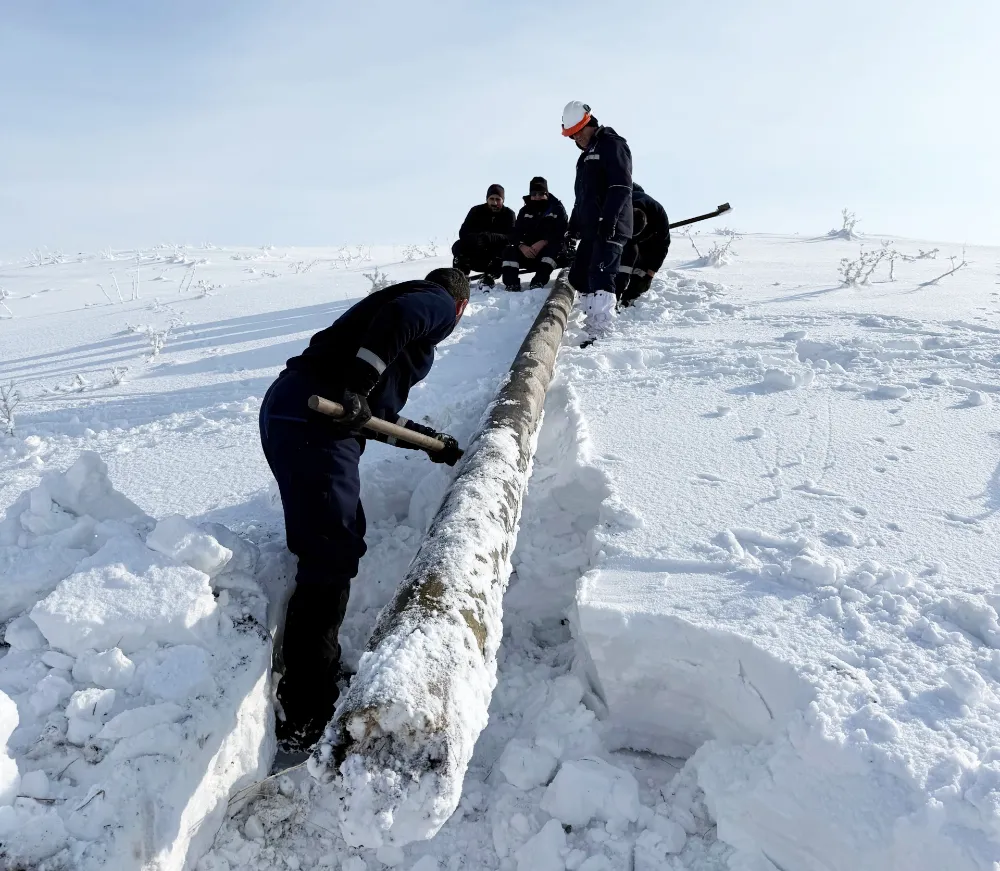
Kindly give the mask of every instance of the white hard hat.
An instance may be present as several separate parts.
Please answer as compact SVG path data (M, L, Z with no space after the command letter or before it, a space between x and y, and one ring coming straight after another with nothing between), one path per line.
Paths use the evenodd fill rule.
M580 101L571 101L564 107L562 118L562 136L573 136L585 127L590 121L592 116L590 106Z

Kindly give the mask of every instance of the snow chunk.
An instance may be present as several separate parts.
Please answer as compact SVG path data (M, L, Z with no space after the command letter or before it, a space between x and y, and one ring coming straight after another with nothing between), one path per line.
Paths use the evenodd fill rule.
M896 400L908 397L909 391L905 385L882 384L867 393L867 397L871 399L888 400Z
M41 680L28 700L31 709L37 717L42 717L54 710L65 700L73 694L73 685L68 681L54 673L48 675Z
M773 391L790 390L802 387L807 387L813 382L814 374L811 369L793 372L777 368L769 368L765 372L757 388L764 391Z
M159 663L147 673L144 682L145 691L159 699L179 701L215 691L215 681L212 675L209 655L203 648L191 645L180 645L168 649L163 655Z
M36 651L46 648L46 640L37 626L27 615L13 619L7 626L4 637L5 642L13 649L24 651Z
M99 687L120 690L129 686L135 673L136 665L118 647L100 652L86 651L77 659L73 667L73 677L77 682L94 684Z
M73 693L65 712L69 721L67 729L67 741L78 746L83 745L98 733L107 719L114 704L116 696L115 690L90 688Z
M528 840L516 853L517 871L564 871L566 866L562 856L567 844L565 831L557 819L552 819L547 822L538 833Z
M12 804L20 786L20 779L16 762L7 754L7 742L19 723L17 705L4 693L0 691L0 807Z
M170 515L157 522L156 526L147 538L146 543L148 547L173 559L205 573L211 577L221 572L233 557L233 552L219 543L213 536L201 531L186 519L178 515Z
M541 809L565 824L575 827L584 827L595 817L623 829L628 823L637 821L640 806L637 781L632 775L597 758L586 758L564 764L547 790L540 804Z
M99 740L117 740L132 737L159 725L176 722L184 715L184 709L177 704L166 702L127 710L117 715L108 722L97 736Z
M78 655L88 650L118 646L125 652L135 651L151 643L196 643L212 637L218 626L218 610L206 574L186 566L176 566L159 557L134 538L117 538L111 540L92 557L81 562L78 571L32 609L31 616L53 647Z
M527 790L549 782L558 764L558 759L550 752L531 741L515 738L509 742L497 764L497 768L511 785L523 790Z
M49 780L44 771L39 770L35 770L24 775L21 780L20 793L30 798L39 799L46 799L49 797L50 787Z
M145 513L121 493L114 489L109 479L107 466L96 452L85 451L66 472L46 479L46 487L53 502L65 509L79 516L87 515L101 521L112 520L135 521L146 517Z

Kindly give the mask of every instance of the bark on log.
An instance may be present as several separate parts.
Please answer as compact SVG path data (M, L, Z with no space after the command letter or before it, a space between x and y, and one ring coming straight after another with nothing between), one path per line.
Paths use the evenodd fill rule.
M308 764L311 774L331 787L345 840L355 846L399 845L432 837L456 809L475 742L487 722L490 699L496 682L496 657L502 635L502 600L511 570L510 563L546 393L575 294L561 275L521 346L507 378L489 409L427 534L395 596L380 615L358 671Z

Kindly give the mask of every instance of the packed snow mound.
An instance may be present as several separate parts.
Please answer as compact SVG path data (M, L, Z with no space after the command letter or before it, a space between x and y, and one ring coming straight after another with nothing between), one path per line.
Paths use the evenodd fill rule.
M82 558L95 553L108 541L121 535L127 530L136 536L153 523L141 509L112 487L107 476L107 467L96 452L83 452L67 471L47 474L38 486L26 492L11 505L0 525L0 621L7 620L24 610L70 575Z
M214 524L200 529L181 517L170 517L156 525L112 486L100 458L89 453L63 474L51 476L17 501L2 524L11 581L19 592L5 601L14 613L4 636L9 648L0 665L0 867L70 869L190 868L214 838L232 791L265 775L273 753L268 598L261 586L275 568L275 560L259 560L256 547Z

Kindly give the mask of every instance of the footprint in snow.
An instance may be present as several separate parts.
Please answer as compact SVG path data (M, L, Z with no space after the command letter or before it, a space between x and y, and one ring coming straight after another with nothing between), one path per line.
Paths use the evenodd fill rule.
M867 517L868 513L868 510L862 507L858 506L851 506L848 510L857 516L863 518Z
M971 529L980 534L984 532L983 528L979 523L979 519L975 517L964 515L949 511L944 511L943 515L948 522L954 525Z
M695 478L691 480L695 483L701 483L716 486L722 483L726 483L726 479L710 473L697 473Z
M825 498L844 499L843 495L822 487L808 479L801 484L792 487L793 490L813 496Z
M719 418L727 416L732 413L732 408L724 405L719 405L714 412L705 412L702 416L706 418Z

